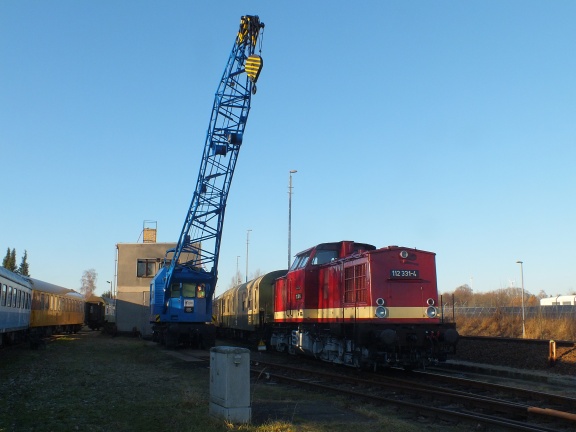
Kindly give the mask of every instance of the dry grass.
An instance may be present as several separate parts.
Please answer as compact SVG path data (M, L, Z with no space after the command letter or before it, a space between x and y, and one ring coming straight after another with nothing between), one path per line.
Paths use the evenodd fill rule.
M346 432L352 429L361 429L365 432L438 430L444 432L458 429L439 424L432 419L424 421L410 414L398 415L394 408L368 406L361 402L262 382L253 383L251 388L253 421L250 425L235 425L209 416L209 373L205 364L184 361L168 355L164 350L143 340L130 338L113 338L94 332L83 332L72 337L62 337L38 350L32 350L25 345L0 350L0 432L23 431L47 432L52 431L123 431L220 432L240 431L247 432Z
M522 321L521 317L498 314L490 317L457 317L456 322L457 328L460 334L464 336L483 336L517 338L522 338ZM572 319L567 318L555 319L548 319L541 317L525 319L526 337L532 339L550 339L576 341L576 322Z

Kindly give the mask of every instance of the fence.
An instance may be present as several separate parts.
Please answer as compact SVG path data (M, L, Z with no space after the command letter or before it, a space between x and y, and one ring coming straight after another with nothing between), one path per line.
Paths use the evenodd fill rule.
M490 317L498 314L514 316L522 316L522 307L456 307L444 306L443 310L445 318L450 319L454 317L465 317L469 318L476 317ZM524 314L525 318L571 318L576 319L576 305L554 305L550 306L532 306L524 308Z

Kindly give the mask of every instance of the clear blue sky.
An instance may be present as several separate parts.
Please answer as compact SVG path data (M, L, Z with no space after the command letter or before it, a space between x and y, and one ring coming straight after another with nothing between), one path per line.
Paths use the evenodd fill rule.
M292 254L319 243L348 239L385 246L394 244L436 252L439 289L445 292L467 283L478 293L520 284L519 260L523 260L525 289L532 293L565 294L575 290L576 153L576 2L572 1L280 1L45 1L5 0L0 3L0 171L2 179L0 253L16 247L19 261L27 249L32 277L78 290L83 271L94 267L99 276L97 293L107 290L114 273L115 244L138 241L144 220L158 221L158 241L169 242L178 238L194 189L215 91L233 44L241 14L257 14L266 25L262 50L264 63L228 201L220 261L218 294L228 287L238 268L245 277L247 232L250 228L249 275L287 267L288 187L289 171L293 169Z

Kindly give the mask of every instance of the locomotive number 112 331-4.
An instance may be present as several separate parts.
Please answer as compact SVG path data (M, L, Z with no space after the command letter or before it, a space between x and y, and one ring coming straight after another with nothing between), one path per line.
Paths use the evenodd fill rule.
M396 279L399 278L419 278L419 270L399 270L391 269L390 272L390 278Z

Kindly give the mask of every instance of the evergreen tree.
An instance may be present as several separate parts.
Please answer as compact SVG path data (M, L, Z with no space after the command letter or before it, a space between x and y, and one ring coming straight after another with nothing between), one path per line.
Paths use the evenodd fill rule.
M10 270L15 272L17 271L16 258L16 251L14 247L11 252L10 261Z
M8 246L6 256L3 258L2 267L7 268L8 268L9 264L10 256L10 249Z
M10 250L10 248L8 247L6 256L3 260L2 266L9 270L14 272L17 270L16 261L16 253L15 249Z
M24 276L30 276L29 271L29 265L27 261L27 250L25 250L25 252L22 258L22 260L20 266L18 270L18 273Z

